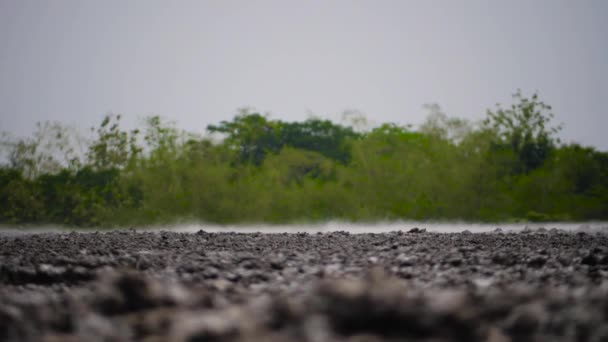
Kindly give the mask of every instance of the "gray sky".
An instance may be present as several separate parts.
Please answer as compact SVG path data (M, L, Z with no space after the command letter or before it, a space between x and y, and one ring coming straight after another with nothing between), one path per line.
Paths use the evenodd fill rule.
M19 135L31 134L37 121L56 120L85 129L98 123L106 112L124 113L128 124L133 125L138 117L157 113L176 121L181 128L202 132L208 124L231 119L239 107L250 106L284 120L303 120L311 113L338 121L345 109L359 109L373 122L421 123L426 114L421 105L436 102L451 116L479 119L497 102L510 104L510 96L518 87L528 94L538 89L543 100L553 106L557 122L565 123L562 138L608 150L608 1L529 1L451 1L168 1L0 0L0 129Z

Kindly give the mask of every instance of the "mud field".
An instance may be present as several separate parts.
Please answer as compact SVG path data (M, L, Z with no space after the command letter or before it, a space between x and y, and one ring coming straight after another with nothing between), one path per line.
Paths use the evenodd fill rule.
M542 229L517 233L430 233L415 229L410 231L374 234L352 234L341 232L311 234L207 233L135 232L44 234L0 237L0 341L429 341L608 341L608 235L601 232L569 232Z

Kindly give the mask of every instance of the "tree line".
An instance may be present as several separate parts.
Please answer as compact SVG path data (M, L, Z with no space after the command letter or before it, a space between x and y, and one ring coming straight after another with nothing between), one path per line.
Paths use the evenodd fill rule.
M121 226L196 221L220 223L281 223L337 219L353 221L396 220L537 221L608 220L608 153L576 144L562 144L557 137L561 127L552 125L551 107L540 100L537 94L526 96L519 91L513 95L513 105L487 110L485 121L474 123L445 115L437 105L428 106L429 116L418 129L389 122L370 129L356 129L349 125L318 118L297 122L276 120L252 111L242 110L231 120L208 126L206 136L178 130L175 125L156 116L146 118L141 129L128 130L121 127L121 115L108 115L93 131L93 139L83 140L78 133L59 123L41 123L30 138L14 138L5 133L2 139L3 163L0 167L0 224L57 224L77 226Z

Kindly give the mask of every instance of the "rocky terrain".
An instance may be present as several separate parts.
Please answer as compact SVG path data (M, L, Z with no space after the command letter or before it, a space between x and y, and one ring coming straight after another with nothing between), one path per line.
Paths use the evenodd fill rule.
M0 341L422 341L608 341L608 235L603 232L568 232L542 229L517 233L497 231L490 233L429 233L420 228L403 231L377 234L352 234L341 232L312 234L210 233L203 231L192 233L123 231L103 233L36 234L19 236L0 235Z

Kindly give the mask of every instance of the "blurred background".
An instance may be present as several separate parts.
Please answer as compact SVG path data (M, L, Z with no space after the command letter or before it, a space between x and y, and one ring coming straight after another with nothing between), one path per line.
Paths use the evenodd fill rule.
M583 221L608 219L608 118L604 101L608 94L607 2L601 1L512 1L505 3L481 1L255 1L63 1L0 0L0 128L1 132L0 222L8 224L61 224L85 226L137 225L185 220L221 223L262 222L416 220L513 221Z
M608 143L604 129L608 124L604 100L608 94L608 43L606 39L608 4L604 1L567 1L555 0L493 2L483 1L268 1L202 1L110 0L101 2L70 0L51 1L1 0L0 11L0 128L21 135L32 133L36 121L57 120L87 129L98 124L106 113L121 113L130 127L136 125L138 116L159 115L175 120L180 128L204 132L206 125L232 118L240 107L252 107L277 119L304 120L312 114L340 121L345 110L358 110L374 124L393 122L401 124L421 124L426 116L423 104L438 103L448 115L471 119L483 119L486 110L498 102L507 103L518 87L528 93L537 91L553 107L557 123L565 123L561 138L606 150Z

